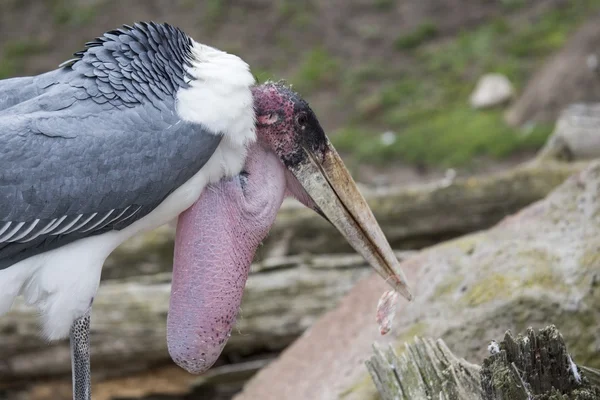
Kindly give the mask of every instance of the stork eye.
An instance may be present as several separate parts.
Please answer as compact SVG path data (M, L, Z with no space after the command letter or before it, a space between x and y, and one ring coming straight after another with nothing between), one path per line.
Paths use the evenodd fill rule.
M242 190L245 190L248 182L249 173L245 170L244 170L240 172L239 177Z
M304 113L300 113L300 114L296 116L296 123L299 127L304 128L308 121L307 115Z

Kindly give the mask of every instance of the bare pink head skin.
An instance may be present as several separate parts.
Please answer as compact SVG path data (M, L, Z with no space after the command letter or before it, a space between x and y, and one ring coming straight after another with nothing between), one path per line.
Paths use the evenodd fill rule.
M207 187L194 205L179 216L176 234L172 288L167 326L168 352L177 364L191 373L202 373L209 369L218 358L230 335L238 314L250 266L258 246L267 235L285 196L292 196L330 221L359 253L400 293L407 298L411 298L404 276L392 251L370 210L336 152L325 135L314 113L302 98L285 86L277 84L264 84L253 89L257 122L257 141L249 148L244 170L237 176Z

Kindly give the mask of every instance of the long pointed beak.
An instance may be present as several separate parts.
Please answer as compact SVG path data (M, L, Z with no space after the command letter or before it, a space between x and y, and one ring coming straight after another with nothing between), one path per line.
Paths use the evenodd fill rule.
M412 295L410 291L404 274L400 267L399 263L366 201L359 191L354 181L334 147L327 141L326 148L320 157L306 147L302 147L306 155L306 160L290 168L291 171L324 215L342 234L354 249L366 259L369 263L393 288L407 299L412 300Z

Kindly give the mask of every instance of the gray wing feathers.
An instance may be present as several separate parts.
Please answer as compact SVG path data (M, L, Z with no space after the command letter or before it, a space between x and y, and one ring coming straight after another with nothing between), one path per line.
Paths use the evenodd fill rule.
M177 90L186 89L193 78L187 74L185 66L190 64L192 40L181 31L166 24L144 23L108 32L86 45L85 49L59 69L33 77L17 78L0 81L0 270L34 254L64 245L80 238L114 229L121 229L149 213L173 191L198 172L214 152L222 137L218 132L209 132L205 127L180 120L174 108Z
M0 112L0 270L29 255L30 248L35 247L37 252L111 229L121 229L150 212L174 190L198 172L210 157L220 142L222 136L208 131L202 126L180 120L175 112L174 102L162 102L160 110L150 102L138 103L134 106L121 108L94 101L84 88L74 87L63 82L48 86L40 95L27 99Z
M132 109L98 112L96 104L88 101L86 108L79 102L76 106L62 111L0 116L0 140L3 144L0 149L0 221L29 221L51 217L117 209L139 202L143 204L154 201L162 186L169 182L182 183L201 168L214 151L221 137L205 131L201 126L177 120L174 115L162 120L153 107L141 106Z
M47 219L44 220L36 219L30 222L10 222L1 223L0 228L0 243L14 243L12 242L24 243L31 242L42 235L49 236L67 235L76 233L81 234L89 232L100 231L107 226L123 222L137 214L142 208L142 206L128 206L121 210L110 210L107 212L95 212L91 214L79 214L71 216L65 215L59 218Z
M0 111L11 107L17 104L36 96L37 94L37 86L33 83L34 79L33 77L18 77L20 78L15 78L0 80Z
M47 88L60 82L62 77L66 76L66 71L62 70L54 70L37 76L21 77L0 80L0 113L22 103L35 98L44 93Z

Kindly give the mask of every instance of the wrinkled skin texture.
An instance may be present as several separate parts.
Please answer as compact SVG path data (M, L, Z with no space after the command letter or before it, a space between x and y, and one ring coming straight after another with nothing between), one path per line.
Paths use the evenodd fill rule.
M295 167L306 161L306 152L303 148L308 149L321 161L327 151L328 140L316 116L305 100L296 93L284 86L273 84L266 84L255 87L253 91L257 116L257 135L260 142L277 154L286 167Z
M218 358L235 324L250 266L258 246L268 233L285 196L293 196L309 208L321 212L287 167L307 160L300 147L306 145L323 150L327 141L324 133L308 104L294 92L281 85L267 84L253 88L257 120L257 142L249 148L244 170L240 175L207 187L197 202L179 216L175 243L172 290L167 326L167 338L170 355L177 364L191 373L201 373L209 369Z
M180 216L176 234L172 292L168 320L168 349L174 361L189 372L198 373L206 371L217 359L226 342L235 323L249 269L257 247L267 234L286 195L291 195L330 221L359 253L370 263L383 278L408 299L412 297L394 254L367 204L339 156L325 135L314 113L302 98L285 86L274 84L265 84L253 88L257 141L249 148L244 170L240 175L206 188L197 202Z
M222 181L206 189L196 203L179 217L176 236L184 239L175 242L174 269L170 307L168 318L168 345L171 356L178 365L192 373L200 373L209 369L219 356L235 323L252 259L258 246L267 234L274 221L286 191L286 171L277 157L256 143L249 151L245 172L229 180Z

